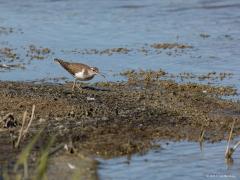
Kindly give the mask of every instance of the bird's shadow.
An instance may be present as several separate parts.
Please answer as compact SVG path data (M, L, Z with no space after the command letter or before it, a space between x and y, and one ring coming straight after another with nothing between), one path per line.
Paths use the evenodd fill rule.
M81 86L82 89L90 90L101 91L112 91L110 89L98 87L90 86Z

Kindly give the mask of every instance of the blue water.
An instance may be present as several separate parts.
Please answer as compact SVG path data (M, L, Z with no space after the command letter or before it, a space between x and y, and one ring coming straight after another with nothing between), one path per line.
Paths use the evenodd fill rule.
M107 160L100 159L100 166L99 173L100 179L108 180L135 179L147 179L156 179L160 180L171 179L177 179L190 180L195 179L199 180L206 179L239 179L240 175L239 169L240 161L239 155L240 155L239 150L235 152L233 164L227 163L224 157L227 142L223 141L223 142L211 144L207 143L203 145L201 150L199 143L193 143L182 141L184 142L171 142L167 145L166 143L162 142L160 143L162 148L155 150L151 150L143 156L139 155L134 155L131 157L124 157Z
M107 0L103 1L93 0L70 0L66 1L46 0L33 1L31 0L17 1L9 0L11 1L0 0L0 26L14 28L14 32L7 35L0 35L0 47L6 47L15 48L23 62L28 62L30 58L25 56L27 51L22 48L26 48L31 44L49 48L55 53L42 60L34 60L26 65L26 69L19 69L12 71L1 72L0 80L34 80L44 78L65 76L71 79L71 76L52 61L54 57L59 57L96 66L107 75L108 80L118 80L122 78L113 75L127 69L157 69L161 68L171 73L188 72L192 72L196 74L201 74L214 71L219 72L229 72L235 75L229 80L219 82L220 84L231 85L240 89L240 70L239 72L240 62L239 58L240 52L240 4L239 0L193 0L189 1L181 0L163 0L159 1L151 0L147 1L139 0ZM119 47L127 47L131 49L137 49L147 44L160 43L162 42L175 43L182 43L191 45L195 48L186 51L177 55L167 55L168 49L159 54L155 53L150 53L147 57L138 52L126 54L116 54L111 56L105 55L84 55L68 52L77 49L87 49L92 48L101 49ZM211 36L208 38L204 38L199 35L203 33ZM94 81L103 80L97 77Z

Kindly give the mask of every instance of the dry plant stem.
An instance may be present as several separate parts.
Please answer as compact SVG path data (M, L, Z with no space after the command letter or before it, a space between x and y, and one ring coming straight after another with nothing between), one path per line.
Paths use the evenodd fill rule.
M231 156L233 152L231 151L230 150L230 144L232 136L235 123L236 119L234 119L233 124L232 124L230 132L227 146L225 154L225 158L231 158Z
M31 118L28 124L26 129L25 129L23 133L23 137L25 137L30 127L34 117L35 107L35 105L33 105L32 110Z
M240 141L238 141L233 148L233 152L234 151L238 148L239 145L240 147Z
M199 139L199 142L203 142L204 138L205 130L203 124L201 130L201 131Z
M15 148L18 148L23 134L23 129L26 121L27 111L25 111L23 115L22 126L20 130L20 131L17 142L15 145Z
M201 133L200 140L200 142L203 142L204 140L204 136L205 132L204 128Z

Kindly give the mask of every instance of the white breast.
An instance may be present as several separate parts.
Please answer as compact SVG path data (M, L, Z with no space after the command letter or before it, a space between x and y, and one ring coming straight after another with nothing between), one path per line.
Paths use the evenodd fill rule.
M81 71L76 73L75 72L75 77L81 79L87 78L86 77L86 75L84 75L84 70Z
M82 71L81 71L77 73L75 73L75 77L80 80L84 81L91 80L94 76L96 74L90 73L85 74L83 69Z

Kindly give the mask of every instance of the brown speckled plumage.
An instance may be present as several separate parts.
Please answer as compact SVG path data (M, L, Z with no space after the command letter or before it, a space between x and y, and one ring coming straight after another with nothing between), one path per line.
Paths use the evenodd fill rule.
M75 76L75 73L77 73L83 70L84 69L85 69L84 72L84 74L87 74L88 73L87 70L88 69L92 68L87 65L80 63L71 63L64 61L60 59L54 59L54 61L58 62L60 65L72 75Z
M72 63L64 61L65 60L55 58L54 61L57 62L66 70L72 75L73 75L75 79L74 82L72 89L73 91L77 80L86 81L93 79L95 75L99 74L99 71L98 68L94 67L91 67L87 65L80 63ZM102 75L100 74L102 76L105 78L104 75Z

